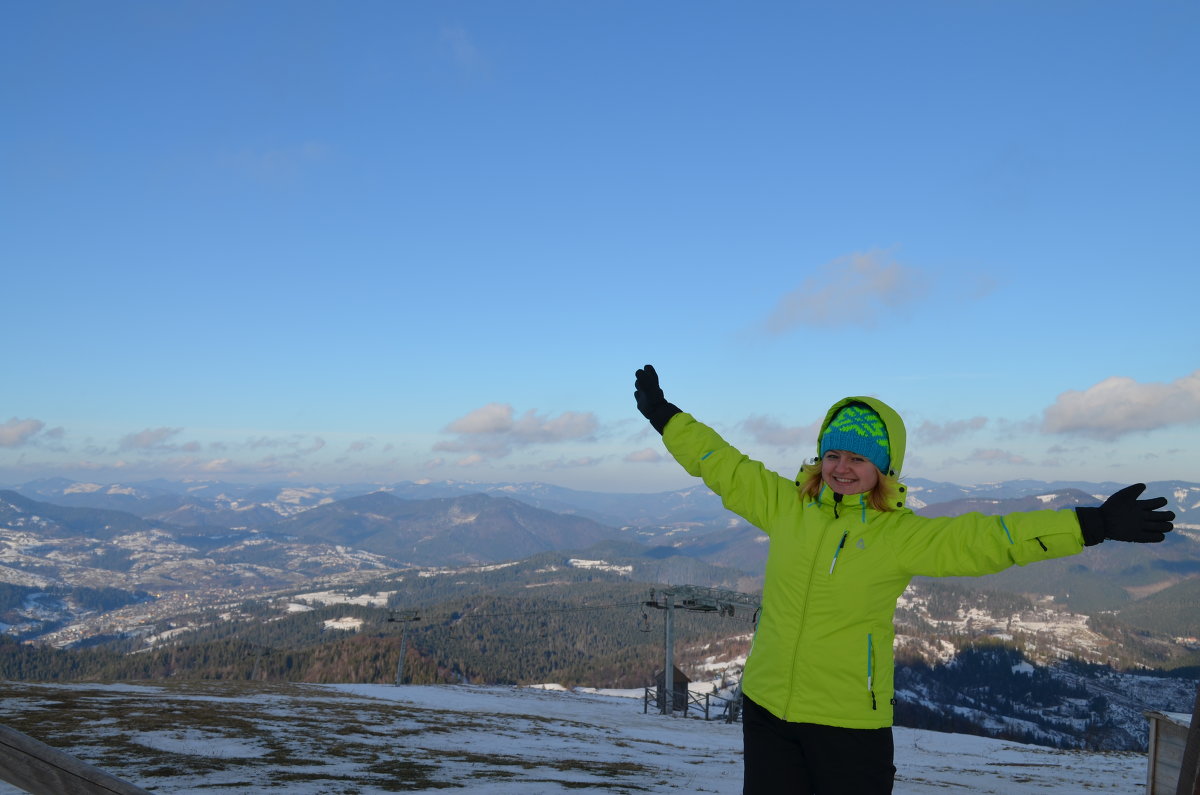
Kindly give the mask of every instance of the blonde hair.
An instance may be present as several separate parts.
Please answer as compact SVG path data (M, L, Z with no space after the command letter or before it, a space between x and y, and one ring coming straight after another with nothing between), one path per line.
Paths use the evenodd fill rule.
M885 474L876 468L878 476L876 484L866 495L866 501L872 509L883 512L895 510L903 506L903 501L898 497L902 489L897 478ZM820 459L813 459L802 465L797 485L802 495L814 501L818 498L821 488L825 485L822 476L822 468Z

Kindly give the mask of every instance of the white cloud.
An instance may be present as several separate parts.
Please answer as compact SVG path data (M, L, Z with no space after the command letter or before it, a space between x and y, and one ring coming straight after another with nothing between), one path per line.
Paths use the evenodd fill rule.
M630 463L656 463L665 460L665 457L653 448L645 448L640 450L632 452L625 456L623 460Z
M513 448L512 444L504 438L493 436L461 437L456 440L441 441L434 444L432 450L437 452L458 453L473 451L486 454L490 458L501 458L510 454Z
M479 454L470 454L456 461L454 466L463 467L468 467L477 465L483 463L485 460L484 456Z
M22 420L14 417L0 426L0 447L16 447L26 444L45 427L44 422L31 418Z
M586 468L595 467L601 464L603 459L596 457L585 456L571 459L561 458L543 461L539 466L543 471L558 471L570 469Z
M961 436L985 427L988 421L985 417L978 416L967 420L949 421L945 423L935 423L927 420L915 429L914 436L928 443L947 443Z
M513 436L523 444L542 443L550 443L585 438L595 433L599 425L591 412L565 412L555 418L540 418L531 409L513 424Z
M511 429L513 424L513 409L511 405L496 403L491 403L469 413L448 425L446 430L453 433L468 434L504 433Z
M798 326L814 326L873 325L886 315L900 310L922 298L926 293L927 279L921 271L897 264L887 252L869 251L839 258L822 266L797 288L782 297L766 323L767 331L772 334L782 334Z
M540 416L532 409L517 417L509 404L491 403L470 412L446 426L445 431L457 435L456 439L436 443L433 449L437 451L458 452L470 452L489 459L505 457L516 448L539 444L550 444L587 439L595 434L599 426L594 414L587 412L564 412L556 417Z
M977 448L963 458L946 458L941 465L946 468L960 467L969 464L996 465L1000 464L1017 465L1029 465L1031 461L1022 455L998 448Z
M268 437L264 436L249 439L245 442L245 446L249 449L254 450L266 448L269 449L294 446L294 440L277 437Z
M1025 465L1030 463L1028 459L1021 455L997 448L989 448L987 449L976 449L966 458L967 462L990 464L1008 464Z
M1048 433L1074 434L1105 441L1111 441L1130 433L1200 422L1200 369L1169 383L1139 383L1128 377L1112 376L1082 391L1070 390L1059 395L1055 403L1044 411L1042 430Z
M167 439L181 432L181 428L160 427L152 429L148 428L140 432L128 434L120 440L119 447L123 450L175 449L165 444Z
M301 456L315 453L326 447L326 442L320 437L308 437L300 433L285 437L272 437L264 436L247 439L241 447L251 450L281 450L280 458Z
M790 427L768 417L757 415L753 415L739 424L759 443L791 448L815 445L822 421L818 421L806 426Z

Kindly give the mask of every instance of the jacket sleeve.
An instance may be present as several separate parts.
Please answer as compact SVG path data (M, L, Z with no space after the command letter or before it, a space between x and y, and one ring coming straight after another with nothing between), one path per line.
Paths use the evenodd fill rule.
M706 485L721 498L723 506L770 534L773 517L777 515L781 501L794 501L798 498L796 483L768 469L765 465L746 456L730 445L713 429L696 420L689 413L680 413L672 417L664 429L663 440L667 449L689 474L701 478Z
M956 517L926 518L907 513L898 524L897 531L889 540L895 545L898 563L908 574L930 576L978 576L998 572L1012 566L1077 554L1084 546L1079 523L1074 510L1043 510L995 516L971 513Z

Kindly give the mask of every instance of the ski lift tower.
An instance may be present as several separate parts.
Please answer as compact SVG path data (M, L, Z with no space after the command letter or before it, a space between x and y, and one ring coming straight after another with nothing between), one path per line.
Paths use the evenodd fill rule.
M420 617L417 611L413 610L404 611L390 611L387 619L388 623L401 622L401 640L399 657L396 670L395 685L399 686L403 684L403 675L406 653L408 628L412 622L419 621Z
M716 613L723 617L734 617L740 608L742 612L753 611L753 620L756 624L761 601L759 596L727 590L687 585L669 587L659 592L652 590L649 599L644 606L665 610L664 651L664 675L663 688L666 695L663 699L663 714L671 715L673 706L674 636L673 622L675 609L706 613ZM662 597L662 602L658 598L659 593Z

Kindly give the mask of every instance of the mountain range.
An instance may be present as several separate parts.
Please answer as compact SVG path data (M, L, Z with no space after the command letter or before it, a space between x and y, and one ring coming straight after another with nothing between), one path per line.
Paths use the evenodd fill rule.
M621 558L657 572L696 568L685 561L705 563L706 580L695 585L753 590L760 581L767 550L765 535L724 509L718 497L702 486L655 494L615 494L579 491L543 484L490 484L446 482L312 486L156 481L127 484L97 484L47 478L0 491L0 583L35 588L62 586L170 592L207 588L265 588L301 585L311 577L405 568L498 564L552 551ZM962 582L971 588L1050 596L1066 607L1089 613L1125 609L1142 600L1187 602L1200 569L1200 483L1150 483L1147 493L1165 495L1177 516L1175 533L1156 545L1104 544L1077 556ZM939 516L975 511L990 513L1095 505L1121 484L1014 482L971 487L917 480L910 484L909 505L922 515ZM1200 627L1176 626L1181 634L1200 635Z
M43 479L0 492L0 634L49 649L173 650L166 656L138 655L174 677L196 664L199 676L285 676L363 676L387 678L386 639L367 632L398 606L419 607L428 630L413 640L414 663L426 681L536 681L640 678L656 636L633 630L627 608L569 624L521 616L589 608L578 600L588 592L628 605L629 595L676 583L748 593L759 590L767 546L762 533L726 511L716 496L703 487L653 494L621 495L575 491L542 484L411 483L350 486L250 485L164 481L107 485ZM954 701L954 668L981 668L963 650L982 640L1018 650L1036 665L1052 665L1061 658L1133 668L1200 666L1200 524L1200 483L1150 483L1148 493L1166 495L1178 517L1176 531L1161 545L1104 544L1071 558L1012 569L990 577L915 582L897 612L898 647L913 725L962 728L963 714L977 731L1061 745L1072 741L1073 726L1086 726L1096 747L1138 743L1141 699L1111 700L1102 715L1087 707L1103 685L1054 685L1056 725L1040 725L1005 692L989 707ZM1122 484L1018 482L977 487L911 482L910 507L927 516L1095 505ZM727 628L680 624L679 663L694 671L734 666L748 645L751 615ZM31 670L63 671L77 664L43 657ZM463 634L463 616L497 615ZM20 655L10 644L0 657ZM1188 689L1185 678L1170 698Z

